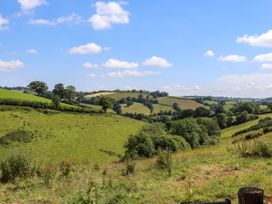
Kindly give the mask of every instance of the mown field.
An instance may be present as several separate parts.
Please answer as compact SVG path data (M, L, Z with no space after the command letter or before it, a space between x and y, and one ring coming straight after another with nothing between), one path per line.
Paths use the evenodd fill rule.
M145 97L147 97L148 94L141 93L139 92L99 92L101 93L97 93L85 96L86 98L90 98L103 95L104 96L106 96L112 98L116 100L118 100L129 97L134 98L132 97L139 98L137 97L141 94Z
M259 158L249 158L241 157L237 151L236 145L232 144L232 134L239 130L246 128L258 122L258 120L225 129L222 134L222 140L220 144L215 146L205 147L180 153L173 155L173 169L172 176L169 176L167 172L158 168L156 162L156 158L136 162L136 168L134 173L128 176L123 175L125 164L108 162L100 165L87 164L76 165L68 178L64 178L57 174L46 185L41 179L37 178L27 179L4 185L0 185L1 203L80 203L149 203L153 204L176 203L183 203L224 200L226 198L231 198L234 203L237 203L237 192L240 187L247 186L258 186L265 189L265 195L272 195L272 189L271 183L272 177L272 164L271 159ZM77 124L78 120L91 127L94 132L95 127L90 125L93 117L100 121L109 122L111 131L110 135L119 129L114 130L116 117L110 116L100 116L103 118L97 118L98 116L91 116L90 120L82 116L74 117L65 115L65 118L69 119L66 125ZM46 154L47 151L53 151L59 144L67 157L77 153L76 145L72 145L74 141L68 145L63 145L59 142L45 151L41 151L37 148L34 150L38 152L35 157L42 159L47 159ZM121 141L115 143L115 137L107 141L107 148L111 149L119 145L115 151L121 148ZM86 142L90 139L82 139L74 135L82 149L81 154L87 155L86 145L81 142ZM63 115L51 116L61 129L63 123ZM5 112L6 115L14 114L25 118L20 121L28 121L27 116L18 112L12 113ZM270 133L263 136L258 140L271 141L272 134ZM40 113L32 112L29 116L39 119L45 117L40 115ZM32 124L34 129L45 130L40 128L38 122ZM126 121L127 127L131 128L135 121ZM106 158L97 151L97 156L101 159ZM62 157L63 153L58 152L54 157ZM14 120L12 115L5 121L11 123L10 119ZM272 114L261 115L261 118L272 116ZM71 141L71 137L67 134L65 139ZM107 139L100 133L97 137ZM52 127L52 124L47 122L48 128ZM15 124L8 127L12 131ZM57 141L51 142L49 137L49 146ZM84 131L78 129L72 131L72 135L75 131ZM25 146L25 144L18 144L14 146ZM2 127L2 132L8 131ZM66 152L67 147L71 153ZM61 133L59 138L64 138ZM118 118L119 122L124 119ZM143 124L138 124L139 128ZM119 131L119 136L123 132ZM35 145L30 146L34 149ZM101 132L106 131L101 129ZM32 144L39 144L35 142Z
M118 160L117 154L123 154L123 146L129 135L135 133L143 124L142 122L123 117L118 116L114 114L73 114L50 111L46 114L32 109L23 111L20 108L16 110L0 111L0 136L4 137L10 133L15 133L20 130L27 131L27 137L31 136L31 142L12 142L7 145L0 144L0 154L2 159L11 154L22 153L26 154L36 161L49 162L56 163L68 159L80 163L85 162L98 163L102 163L115 160Z
M158 103L164 105L172 106L175 103L177 103L179 107L183 110L188 109L190 109L194 110L199 107L205 107L204 105L200 104L193 100L189 99L180 98L176 97L162 97L158 98Z

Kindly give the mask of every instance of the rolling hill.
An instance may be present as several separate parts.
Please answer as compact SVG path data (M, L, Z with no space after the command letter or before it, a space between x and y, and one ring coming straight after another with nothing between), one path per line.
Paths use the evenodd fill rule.
M0 111L0 116L1 120L0 127L0 134L1 138L5 137L10 138L12 134L15 135L21 131L25 131L25 135L20 134L28 142L19 142L16 140L6 145L5 140L0 143L0 154L2 159L10 154L21 153L27 154L36 161L51 162L55 163L68 159L79 163L84 162L101 163L118 159L117 155L123 153L123 146L128 136L136 132L145 123L124 117L121 117L114 114L75 114L52 111L46 114L35 110L29 111L17 109L14 110Z

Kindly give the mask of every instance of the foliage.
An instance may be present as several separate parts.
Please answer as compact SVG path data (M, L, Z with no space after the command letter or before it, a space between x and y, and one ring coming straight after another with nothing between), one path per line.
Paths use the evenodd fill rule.
M24 178L30 176L31 172L31 165L28 159L25 157L21 155L12 155L4 161L1 162L1 169L2 173L1 180L4 184L5 183L13 181L17 178Z
M64 161L62 161L59 165L59 170L61 174L62 177L68 177L72 171L72 163L70 161L66 160Z
M158 153L157 164L159 168L167 171L169 176L172 176L172 170L173 162L172 155L171 151L167 150L163 150L159 149Z
M48 90L48 87L46 83L41 81L31 81L33 82L29 83L28 88L36 92L38 95L39 96L47 90Z
M102 109L104 110L105 113L109 107L110 109L113 103L112 99L108 97L103 96L99 98L99 102L98 103L101 107L102 105Z

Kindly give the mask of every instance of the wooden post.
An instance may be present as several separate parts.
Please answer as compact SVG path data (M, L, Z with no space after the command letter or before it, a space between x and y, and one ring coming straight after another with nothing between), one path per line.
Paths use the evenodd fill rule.
M246 188L241 188L238 192L239 204L263 204L264 197L264 193L263 189L258 188L254 187L244 187Z

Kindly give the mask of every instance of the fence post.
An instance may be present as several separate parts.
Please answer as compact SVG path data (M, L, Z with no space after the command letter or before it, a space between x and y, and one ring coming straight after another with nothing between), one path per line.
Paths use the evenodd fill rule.
M238 192L239 204L263 204L264 197L264 193L263 189L258 188L254 187L243 187L245 188L241 188Z

